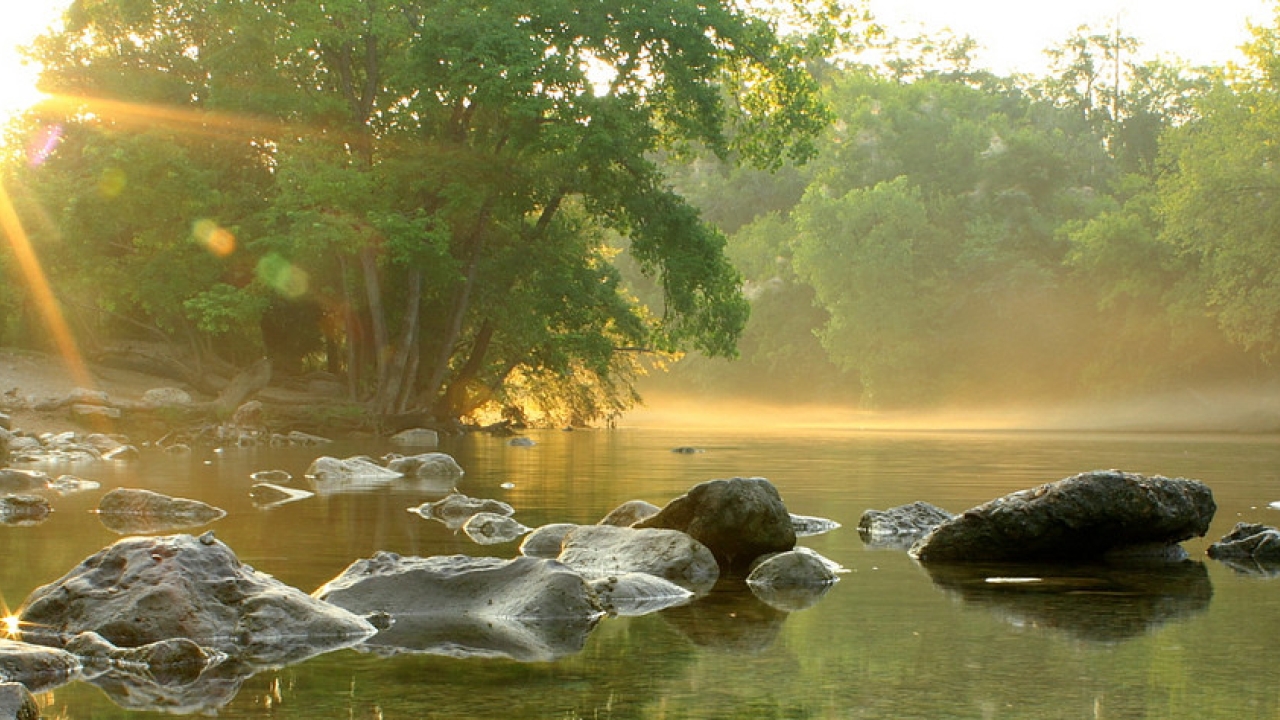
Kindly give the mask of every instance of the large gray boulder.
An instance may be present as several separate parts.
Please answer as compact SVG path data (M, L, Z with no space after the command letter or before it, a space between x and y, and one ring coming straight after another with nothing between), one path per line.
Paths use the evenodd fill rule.
M608 525L590 525L573 528L563 538L559 561L590 578L597 578L636 572L657 576L695 592L703 592L713 587L721 572L715 558L707 547L687 534L676 530L627 528Z
M291 662L359 642L375 631L365 619L315 599L241 563L230 548L207 533L199 538L188 535L125 538L89 557L57 581L36 589L23 604L20 616L24 639L58 648L79 633L94 632L116 647L128 648L181 638L258 665Z
M0 677L7 681L18 682L38 692L65 684L76 677L82 668L80 661L72 654L61 649L16 640L0 639Z
M635 528L672 529L687 533L711 550L721 567L728 570L745 570L759 555L790 550L795 546L796 538L790 515L777 490L766 478L736 478L707 481L696 486L685 495L671 501L656 515L635 524Z
M602 525L629 526L653 516L660 512L661 508L645 500L630 500L613 509L597 523Z
M117 488L107 493L100 499L96 512L103 525L117 534L133 534L165 532L201 526L220 519L226 515L224 510L196 500L172 497L145 489Z
M561 551L564 537L571 531L581 526L573 523L551 523L534 529L525 537L520 546L519 551L522 555L541 558L554 559L558 557Z
M969 510L941 524L910 548L911 555L924 563L1003 561L1074 561L1096 559L1121 548L1158 543L1171 545L1206 533L1216 509L1211 490L1198 480L1147 476L1110 470L1084 473L1041 486L1012 493Z
M383 630L364 644L368 648L382 653L417 652L462 657L508 657L523 661L545 661L580 651L587 635L604 612L599 600L581 575L555 561L525 557L510 559L465 556L407 557L380 551L370 558L358 560L312 594L316 598L358 614L389 617Z

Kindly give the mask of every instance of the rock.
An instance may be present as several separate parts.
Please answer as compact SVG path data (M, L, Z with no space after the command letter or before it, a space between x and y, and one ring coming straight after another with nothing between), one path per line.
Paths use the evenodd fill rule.
M1236 524L1232 531L1208 547L1207 552L1209 557L1223 561L1238 569L1249 569L1256 565L1257 571L1249 574L1268 574L1259 572L1269 566L1280 566L1280 530L1274 527L1260 524L1240 522Z
M886 548L909 549L912 544L942 523L953 518L953 514L927 502L918 501L884 510L867 509L859 520L858 531L864 542L871 547Z
M513 507L506 503L497 500L472 498L459 493L452 493L438 501L424 503L416 507L409 508L409 512L414 512L425 518L440 521L452 529L459 529L473 516L480 513L489 513L505 516L513 515L515 511Z
M44 521L52 511L50 504L45 498L37 495L21 494L7 494L0 497L0 523L7 525L33 525Z
M305 447L311 447L332 444L332 439L295 430L283 435L272 435L272 444L276 446Z
M464 471L452 456L444 453L434 452L410 456L397 456L390 459L387 464L388 468L408 478L437 479L455 481L464 475Z
M1211 490L1198 481L1181 478L1151 477L1111 470L1084 473L1035 488L1015 492L972 509L941 524L911 547L910 554L922 562L1045 561L1051 562L1095 559L1118 547L1156 543L1173 544L1206 533L1216 509Z
M559 561L590 578L597 578L634 572L646 573L660 577L697 593L710 589L719 577L719 567L713 554L706 546L681 531L666 529L642 529L604 525L578 526L563 537Z
M117 420L122 417L122 413L118 408L92 404L86 404L78 403L70 406L70 413L73 419L79 422L87 422L91 423L96 420Z
M94 632L117 647L130 648L183 638L246 662L263 665L288 663L360 642L375 631L365 619L319 601L241 563L230 548L207 533L199 538L188 535L125 538L89 557L57 581L36 589L23 603L20 618L24 639L56 647L82 632Z
M196 500L171 497L145 489L117 488L105 494L100 500L96 511L101 522L109 529L120 534L164 532L208 524L224 517L226 513L221 509Z
M672 449L671 452L677 454L695 454L705 452L705 450L691 446L679 446Z
M639 521L649 518L655 515L661 510L658 506L643 500L629 500L611 511L596 524L628 527Z
M657 515L635 524L637 528L661 528L679 530L688 534L711 550L722 568L732 570L746 569L754 559L764 554L789 550L795 546L796 535L789 514L776 488L765 478L736 478L713 480L698 484L685 495L671 501Z
M558 557L562 549L562 544L565 534L580 526L572 523L553 523L538 527L525 537L519 549L520 553L525 556L550 559L554 559Z
M257 483L273 483L278 484L293 481L293 477L288 471L278 470L270 470L258 471L251 473L249 477Z
M71 390L61 403L62 406L71 405L81 405L105 407L111 405L111 403L108 393L101 391L78 387Z
M305 473L306 477L318 485L327 485L327 490L348 489L358 489L365 486L382 485L404 476L398 472L377 464L367 457L357 456L341 459L326 456L322 456L313 461Z
M6 413L0 412L0 430L9 431L13 431L12 418Z
M44 472L11 468L0 468L0 490L12 492L28 492L34 490L47 488L51 480L49 475Z
M532 447L536 445L536 442L530 438L521 436L510 439L507 444L514 447Z
M637 572L602 577L591 581L591 585L609 614L624 617L640 616L688 603L696 594L681 586L651 574Z
M483 545L490 545L510 542L530 532L530 528L505 515L486 512L482 512L471 516L462 526L463 532L476 543Z
M250 496L253 500L256 508L266 509L314 497L315 493L305 490L268 483L256 483L250 487Z
M785 612L796 612L814 606L839 579L838 574L845 571L839 564L824 557L809 548L798 547L793 550L760 558L754 565L746 581L749 588L762 602Z
M15 640L0 639L0 677L6 681L17 682L37 692L64 684L74 678L81 671L81 663L75 656L63 650Z
M135 446L129 445L120 445L102 453L102 459L110 461L130 461L137 460L140 455L140 451Z
M840 528L841 524L833 520L819 517L790 514L790 518L792 527L798 537L810 537L824 534Z
M193 681L208 667L226 659L226 655L217 651L206 649L188 638L176 638L159 641L136 647L119 648L96 633L91 631L78 634L67 642L65 649L78 657L84 665L87 673L98 674L109 671L113 665L124 665L136 670L143 668L153 676L162 676L169 680L187 684Z
M96 490L100 488L101 484L96 481L84 479L68 474L64 474L55 479L50 481L47 485L48 488L60 494L66 494Z
M393 435L389 438L390 442L395 445L417 447L436 447L439 443L439 437L437 431L424 428L412 428L404 430Z
M461 657L504 656L523 661L543 661L580 651L587 635L604 612L596 596L581 576L555 561L525 557L509 560L469 556L405 557L381 551L371 558L355 561L343 573L314 592L314 597L357 614L387 614L392 624L366 643L366 647L388 652L412 651Z
M144 406L152 408L176 408L190 406L193 402L191 395L180 388L168 387L157 387L145 391L141 397L141 401Z
M18 682L0 682L0 718L16 720L39 720L42 716L40 708L30 690L24 685Z

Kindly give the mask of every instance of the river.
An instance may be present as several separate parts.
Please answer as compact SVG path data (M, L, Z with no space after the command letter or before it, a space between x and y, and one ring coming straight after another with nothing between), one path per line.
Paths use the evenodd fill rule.
M624 500L643 499L661 505L704 479L762 475L777 485L791 513L836 519L843 528L800 541L848 570L815 605L788 613L763 604L748 592L721 589L687 606L639 617L603 619L572 653L538 661L345 649L222 684L197 703L170 707L77 681L38 695L46 717L67 719L153 717L157 711L228 718L553 718L557 719L860 718L1248 718L1280 716L1280 697L1270 675L1280 663L1280 579L1240 572L1204 556L1205 548L1241 521L1280 524L1280 512L1267 506L1280 498L1280 439L1274 436L977 432L883 432L831 428L749 431L624 429L529 433L536 445L521 448L485 434L445 439L439 449L454 456L466 471L459 492L507 501L527 527L553 522L593 523ZM299 478L315 456L381 455L391 449L378 443L346 442L320 448L199 450L187 456L144 449L138 460L42 468L98 481L101 491L50 496L55 511L48 521L31 527L0 527L0 595L11 606L117 538L90 513L102 491L127 485L202 500L227 510L228 516L209 526L244 562L308 592L379 549L420 556L458 553L514 557L518 542L484 546L405 509L439 497L439 489L399 485L332 493L263 510L250 498L251 472L278 469ZM1219 508L1208 537L1184 543L1195 562L1175 570L1114 572L1106 569L1018 568L1043 580L1032 585L984 583L984 574L928 573L900 550L869 548L855 530L861 513L923 499L956 513L1000 495L1088 470L1109 469L1201 479L1212 488ZM676 446L696 446L698 453L672 453Z

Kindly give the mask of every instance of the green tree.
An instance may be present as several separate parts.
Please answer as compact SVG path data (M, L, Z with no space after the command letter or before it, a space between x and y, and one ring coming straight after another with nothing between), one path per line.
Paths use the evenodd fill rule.
M226 305L264 318L286 301L314 303L324 321L290 347L326 347L341 358L353 388L384 414L423 408L442 418L466 414L480 398L501 401L507 379L570 374L609 388L629 368L631 350L693 347L712 355L731 355L747 316L737 274L724 257L724 238L669 188L654 154L700 148L767 168L812 154L814 136L827 120L804 59L834 39L820 10L805 9L815 33L782 40L771 25L728 4L613 1L588 8L577 2L422 3L416 0L339 0L323 3L78 0L69 11L67 30L44 39L35 50L50 90L75 99L45 117L64 128L65 144L22 182L46 202L106 169L105 157L160 130L178 146L203 143L208 153L174 156L157 143L149 164L177 167L197 178L164 186L168 203L137 196L138 206L166 212L165 239L174 248L197 251L171 228L207 217L239 238L236 252L187 274L137 284L127 318L169 332L174 322L160 316L179 312L204 342L255 322L226 323ZM627 238L629 253L662 289L662 304L651 315L622 293L605 239L608 230ZM118 232L138 249L118 270L131 279L159 256L135 237L162 226L144 217ZM104 252L99 234L73 234L88 252L68 254L67 282L87 271L74 260ZM99 222L126 223L115 205L103 209ZM612 402L626 402L627 392L607 392ZM59 222L63 239L77 228Z

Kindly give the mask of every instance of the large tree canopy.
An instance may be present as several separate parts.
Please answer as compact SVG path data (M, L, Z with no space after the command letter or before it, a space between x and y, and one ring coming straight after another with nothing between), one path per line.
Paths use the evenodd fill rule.
M748 314L737 274L724 256L724 238L668 187L655 155L700 149L767 168L807 156L826 117L804 63L814 36L784 42L771 25L728 3L558 0L474 2L403 0L154 0L76 0L63 31L42 39L32 52L45 68L43 84L58 99L39 110L39 126L61 140L48 156L18 172L19 200L54 279L76 278L58 291L96 328L107 318L192 341L202 351L246 359L266 350L285 368L322 356L383 413L423 409L456 418L520 381L577 379L564 385L577 415L598 413L631 397L620 385L635 349L695 348L711 355L732 355ZM624 293L610 256L617 237L661 289L661 307L646 309ZM602 389L585 400L582 386Z

